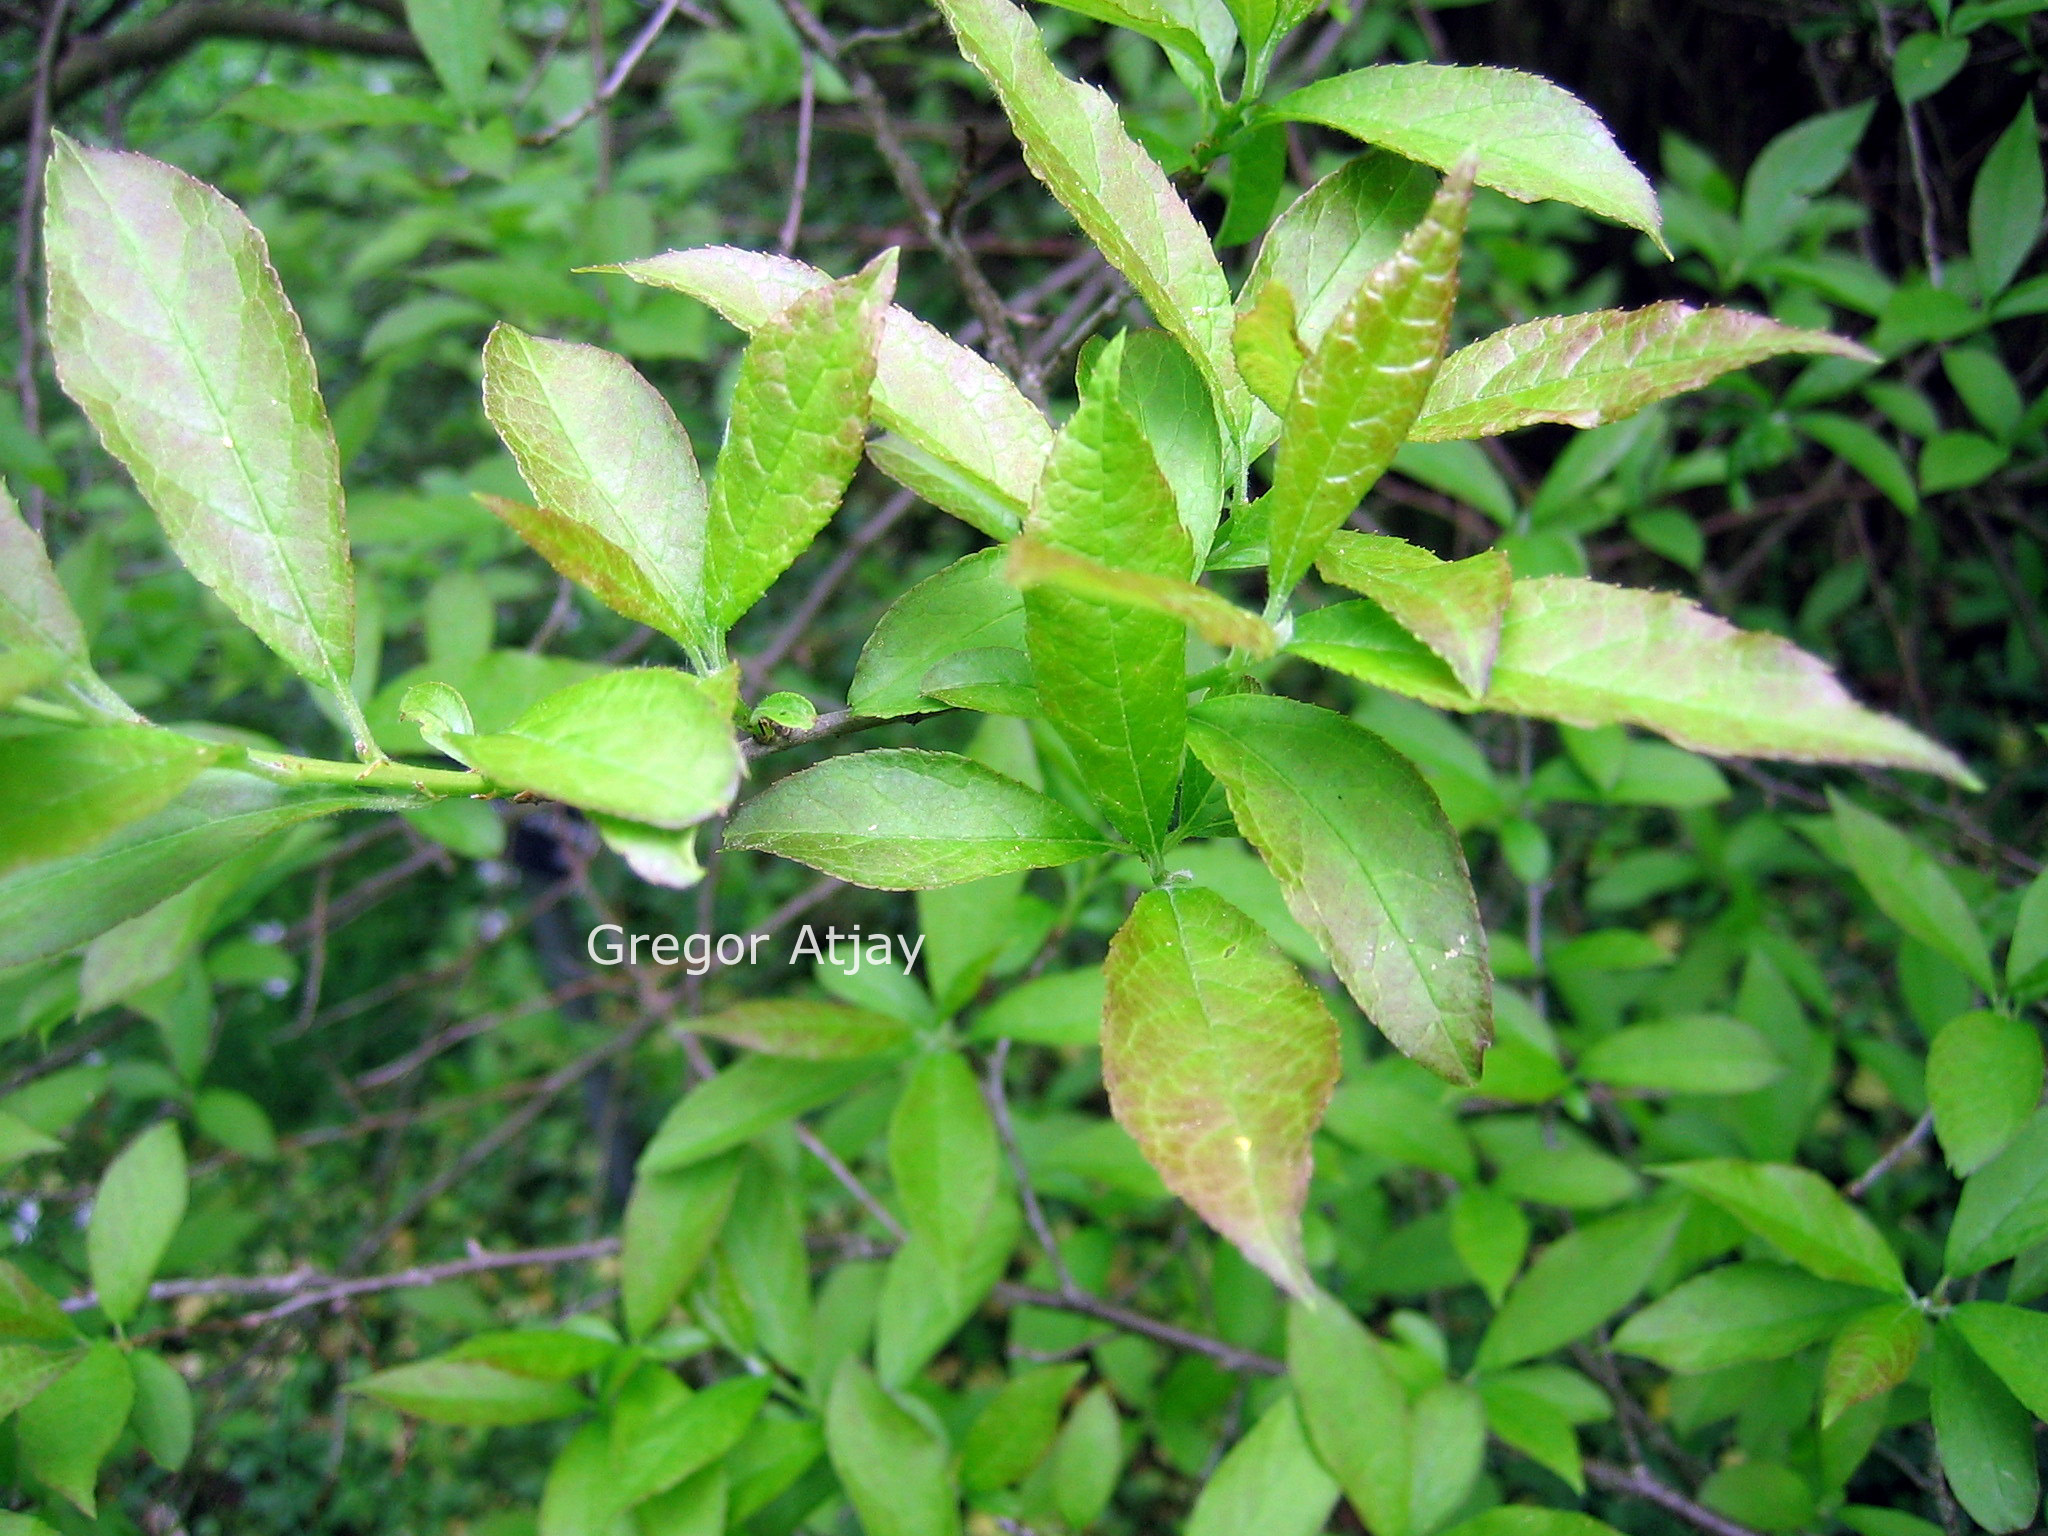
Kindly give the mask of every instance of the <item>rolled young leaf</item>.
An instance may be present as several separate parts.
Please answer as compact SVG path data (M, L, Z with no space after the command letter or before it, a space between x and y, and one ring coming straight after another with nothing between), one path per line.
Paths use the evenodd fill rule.
M885 312L871 397L875 420L933 461L965 488L964 496L949 496L930 475L910 487L995 538L1006 538L1020 528L1053 438L1043 414L992 364L895 304ZM804 294L832 281L825 272L785 257L724 246L677 251L596 271L615 271L641 283L685 293L711 306L738 328L753 334ZM885 473L897 474L890 460L876 456Z
M1458 266L1472 186L1470 165L1463 165L1448 177L1432 202L1430 214L1358 288L1300 371L1283 421L1272 488L1260 503L1269 523L1270 582L1276 596L1291 592L1329 539L1391 463L1419 412L1444 348L1458 284Z
M710 494L704 574L707 613L715 630L729 629L812 541L836 510L861 456L883 316L893 292L897 263L891 249L857 275L802 296L756 331L744 355Z
M1178 617L1045 584L1025 590L1026 643L1040 704L1073 755L1080 780L1114 826L1149 856L1156 856L1171 829L1185 733L1185 627ZM1121 342L1109 344L1084 383L1081 405L1057 437L1026 528L1037 546L1148 577L1185 583L1193 571L1193 546L1148 439L1122 398Z
M1190 713L1190 746L1226 791L1237 823L1277 877L1292 914L1316 939L1367 1016L1400 1050L1453 1082L1474 1082L1493 1031L1485 935L1458 841L1429 787L1407 760L1367 730L1342 716L1291 700L1242 693L1205 700Z
M738 808L726 826L725 846L772 853L874 889L927 889L1024 869L1056 866L1108 851L1108 842L1058 802L969 758L910 749L885 749L836 757L780 781Z
M337 453L306 340L269 261L263 236L227 198L174 168L132 153L87 148L59 134L50 159L45 227L50 341L60 382L133 477L185 565L305 678L330 690L348 713L356 710L348 682L354 665L354 609ZM358 717L351 721L361 750L374 750Z
M1319 81L1278 100L1270 110L1285 119L1320 123L1445 171L1469 153L1479 156L1478 182L1522 201L1560 199L1642 231L1662 245L1660 212L1651 185L1622 152L1596 114L1574 95L1536 76L1498 68L1413 64L1370 67Z
M1156 162L1130 137L1112 100L1094 87L1064 77L1049 56L1032 16L1009 0L938 0L964 56L989 80L1023 147L1026 162L1107 258L1133 285L1165 329L1181 342L1209 385L1232 446L1247 437L1254 401L1238 372L1232 345L1231 299L1227 282L1206 234ZM1235 480L1241 460L1235 450L1226 454L1226 480Z
M484 408L542 508L583 526L626 555L643 586L658 597L660 620L630 612L706 656L713 649L704 604L703 575L707 498L689 440L664 397L623 358L595 347L538 338L501 323L492 332L483 351ZM560 570L561 564L540 543L535 546ZM515 532L536 541L515 521ZM563 571L588 586L586 576Z
M1610 310L1534 320L1503 330L1454 352L1440 368L1411 435L1413 440L1430 442L1494 436L1536 423L1558 423L1588 429L1625 418L1657 401L1698 388L1731 371L1786 354L1826 354L1875 364L1878 358L1857 344L1824 332L1797 330L1760 315L1666 301L1636 311Z
M1102 1040L1103 1074L1115 1115L1171 1189L1281 1286L1304 1301L1314 1294L1301 1247L1300 1221L1311 1169L1310 1139L1324 1112L1339 1071L1337 1027L1321 999L1252 920L1220 897L1199 887L1151 891L1140 899L1108 950Z
M1511 573L1506 555L1493 549L1460 561L1446 562L1418 546L1391 537L1338 532L1325 545L1316 567L1325 579L1360 592L1373 599L1449 665L1461 684L1477 698L1488 690L1511 589Z

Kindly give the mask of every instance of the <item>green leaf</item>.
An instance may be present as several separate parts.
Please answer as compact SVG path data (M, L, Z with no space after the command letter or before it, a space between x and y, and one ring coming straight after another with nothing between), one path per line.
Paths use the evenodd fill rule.
M1630 1318L1614 1339L1614 1349L1648 1359L1671 1371L1694 1374L1757 1361L1780 1359L1834 1334L1850 1318L1871 1306L1869 1290L1815 1278L1799 1270L1778 1264L1741 1262L1721 1267L1687 1280Z
M661 1399L657 1413L629 1413L625 1394L614 1411L611 1432L612 1493L621 1505L631 1506L662 1493L715 1462L736 1446L757 1418L772 1385L766 1376L740 1376L720 1381L692 1395L675 1400Z
M8 1512L0 1514L0 1536L59 1536L54 1528L31 1516Z
M1500 1505L1451 1527L1443 1536L1621 1536L1615 1528L1582 1513L1524 1504Z
M1893 60L1894 88L1901 104L1912 104L1932 96L1956 76L1968 61L1971 46L1966 38L1944 36L1937 33L1915 33L1901 43Z
M934 1429L891 1397L860 1362L849 1360L842 1364L831 1386L825 1414L827 1448L835 1471L868 1536L957 1536L961 1523L946 1444Z
M506 787L538 793L581 807L668 829L692 826L729 805L740 781L741 763L726 698L715 683L672 669L648 668L607 673L550 694L501 733L449 738L477 770Z
M1093 1045L1099 1034L1105 996L1105 982L1099 966L1079 970L1051 972L1007 988L975 1017L970 1038L986 1041L1008 1038L1025 1043L1047 1045Z
M5 1418L33 1400L80 1361L81 1355L76 1350L58 1351L25 1344L0 1344L0 1418Z
M1801 432L1844 460L1909 517L1919 511L1920 501L1913 474L1896 450L1872 428L1848 416L1829 412L1811 412L1798 414L1793 421Z
M1491 1371L1545 1354L1590 1332L1637 1298L1663 1261L1685 1217L1683 1204L1665 1201L1620 1213L1575 1229L1546 1249L1512 1290L1484 1336L1476 1362L1481 1370Z
M1946 1238L1945 1273L1958 1277L1972 1274L2010 1258L2048 1238L2048 1110L2037 1110L2011 1141L1966 1181Z
M1822 1278L1899 1294L1909 1293L1898 1258L1872 1222L1813 1171L1792 1165L1710 1159L1659 1166L1653 1172L1715 1203L1806 1270Z
M1644 232L1662 244L1661 219L1651 185L1623 154L1598 116L1571 94L1536 76L1501 69L1412 64L1368 68L1319 81L1280 99L1271 110L1285 119L1322 123L1446 172L1468 153L1479 156L1477 181L1522 201L1560 199Z
M224 746L145 726L110 724L81 730L50 730L0 738L0 872L81 852L98 843L120 827L161 810L183 792L198 774L226 754Z
M2044 872L2031 883L2022 897L2006 957L2007 987L2018 993L2031 994L2048 982L2048 872Z
M269 1115L254 1099L238 1090L215 1087L202 1090L195 1098L193 1104L194 1123L202 1133L220 1145L256 1162L273 1162L278 1156L277 1137Z
M1473 1185L1460 1190L1450 1206L1450 1239L1459 1259L1497 1309L1521 1267L1530 1242L1530 1222L1515 1200L1492 1186Z
M934 1051L917 1061L891 1116L888 1139L888 1160L897 1200L909 1228L929 1241L946 1264L957 1265L967 1256L997 1194L1001 1159L995 1126L971 1068L957 1051Z
M676 1170L740 1146L766 1130L809 1112L873 1075L883 1062L871 1057L845 1061L815 1061L750 1055L690 1092L670 1111L641 1155L637 1167L640 1176Z
M1745 179L1740 220L1740 248L1746 259L1761 256L1782 245L1810 206L1810 199L1833 185L1846 171L1877 104L1872 100L1808 119L1774 138L1758 156Z
M1507 328L1451 354L1439 369L1411 436L1421 442L1489 437L1541 422L1591 428L1631 416L1652 403L1700 387L1729 372L1789 353L1818 353L1875 363L1876 357L1858 345L1823 332L1795 330L1760 315L1666 301L1636 311L1609 310L1540 319Z
M1625 1027L1599 1039L1578 1061L1580 1077L1618 1087L1677 1094L1739 1094L1761 1088L1778 1079L1785 1072L1782 1060L1763 1036L1749 1026L1727 1017L1704 1015Z
M945 1249L929 1227L914 1230L889 1261L876 1313L875 1364L883 1384L893 1389L906 1389L985 1301L1009 1265L1022 1232L1022 1216L1015 1199L1000 1194L986 1204L979 1224Z
M886 749L837 757L781 780L737 809L726 827L725 846L773 853L873 889L926 889L1018 870L1057 866L1107 851L1107 843L1065 807L1030 788L962 756L908 749Z
M2036 1418L2048 1419L2048 1315L2026 1308L1998 1303L1971 1301L1956 1308L1945 1325L1961 1333L1975 1353Z
M1184 349L1162 331L1146 329L1123 334L1117 387L1119 403L1136 418L1175 497L1180 519L1193 542L1196 567L1204 564L1213 543L1226 494L1222 433L1206 383ZM1201 0L1215 6L1219 0Z
M177 1125L171 1121L160 1121L133 1139L108 1166L96 1191L86 1241L89 1267L101 1312L116 1326L129 1321L141 1304L163 1255L184 1213L188 1192L186 1161Z
M1488 690L1510 594L1511 574L1507 557L1496 549L1457 562L1446 562L1420 547L1392 537L1337 532L1328 539L1316 564L1324 579L1367 595L1446 662L1464 688L1477 698Z
M1955 755L1896 721L1857 706L1824 664L1773 634L1741 631L1682 597L1553 576L1514 583L1486 708L1548 718L1583 727L1628 723L1656 731L1694 752L1812 762L1856 762L1915 769L1971 785L1977 781Z
M1252 920L1209 891L1192 888L1154 891L1142 896L1110 945L1102 1042L1103 1074L1114 1113L1170 1188L1284 1288L1303 1298L1313 1293L1301 1247L1300 1218L1311 1166L1310 1140L1338 1077L1338 1030L1321 1000Z
M713 647L703 588L708 500L688 438L663 396L623 358L595 347L538 338L501 323L492 332L483 353L483 398L486 411L543 511L530 512L494 498L486 502L563 574L588 587L616 610L665 632L704 655ZM605 587L632 594L632 607L622 606ZM578 529L598 537L576 541ZM622 554L624 570L610 570Z
M1932 1042L1926 1064L1927 1092L1938 1140L1951 1170L1960 1176L1974 1172L2011 1141L2040 1103L2044 1072L2042 1042L2034 1025L1985 1009L1964 1014L1946 1024Z
M501 0L405 0L406 21L450 97L465 113L478 107L491 61L501 41Z
M1267 235L1238 300L1239 321L1284 295L1288 334L1294 342L1294 361L1271 404L1282 411L1292 390L1293 373L1307 351L1315 350L1370 274L1397 253L1405 235L1426 217L1436 190L1435 178L1413 159L1379 150L1367 150L1309 188L1281 215Z
M61 679L67 670L64 660L53 652L42 650L14 650L0 652L0 707L11 705L17 698L36 692Z
M1996 982L1983 932L1965 901L1935 859L1899 830L1832 790L1829 795L1836 831L1851 868L1879 908L1905 932L1949 959L1986 993L1996 992Z
M2029 1414L1970 1348L1959 1330L1945 1326L1935 1329L1932 1375L1932 1419L1942 1470L1958 1503L1980 1525L1993 1533L2021 1530L2034 1520L2041 1497L2033 1428Z
M1187 582L1195 559L1174 495L1136 418L1121 401L1122 345L1112 341L1089 374L1079 408L1057 437L1029 519L1025 566L1020 574L1013 555L1007 576L1025 589L1026 642L1042 708L1071 752L1082 783L1113 825L1149 856L1157 857L1171 827L1184 750L1186 632L1179 618L1130 604L1130 589L1104 572L1089 586L1115 590L1123 601L1103 602L1103 591L1071 591L1072 569L1060 585L1027 585L1019 576L1045 578L1064 555L1168 582ZM1042 547L1051 559L1032 559Z
M38 1130L15 1115L0 1109L0 1168L6 1168L29 1157L61 1150L62 1143Z
M0 1262L0 1342L61 1343L76 1339L77 1332L55 1300L12 1264Z
M1340 1490L1310 1448L1293 1398L1284 1394L1272 1403L1244 1437L1223 1458L1203 1488L1183 1529L1184 1536L1309 1536L1323 1532Z
M1278 879L1294 917L1318 939L1346 986L1378 1028L1405 1053L1454 1082L1473 1082L1491 1035L1491 987L1485 959L1485 935L1457 839L1426 783L1405 758L1353 721L1289 699L1247 694L1210 698L1190 713L1191 746L1226 789L1236 821Z
M41 537L26 522L4 483L0 483L0 642L19 651L43 651L73 666L86 662L87 643L83 627L50 561Z
M571 1435L549 1468L538 1509L538 1536L613 1536L620 1514L612 1480L607 1425L601 1420L586 1421Z
M1026 535L1010 543L1003 570L1006 580L1023 591L1049 587L1099 606L1172 618L1219 648L1244 650L1256 660L1268 659L1279 649L1280 637L1269 623L1211 590L1181 579L1113 567L1057 548Z
M64 1497L89 1519L96 1515L95 1491L99 1470L127 1423L134 1397L134 1382L127 1359L115 1344L101 1340L88 1346L76 1364L19 1410L15 1430L18 1467Z
M871 1056L893 1051L910 1044L913 1031L904 1021L869 1010L831 1003L791 998L752 1000L692 1022L692 1029L768 1055L819 1061Z
M1087 1372L1084 1365L1058 1365L1028 1370L1010 1380L987 1402L968 1430L961 1447L961 1480L968 1493L986 1492L1015 1484L1035 1468L1050 1449L1058 1429L1061 1405Z
M347 1390L367 1396L410 1415L438 1423L485 1426L525 1424L572 1415L588 1405L583 1394L569 1383L515 1373L486 1363L441 1357L385 1370L350 1384Z
M1272 588L1288 593L1386 468L1411 429L1442 355L1458 284L1458 264L1472 187L1469 166L1448 175L1427 216L1404 240L1397 253L1367 276L1302 366L1284 416L1272 488L1260 503L1268 519Z
M618 1353L618 1346L609 1339L559 1328L517 1328L472 1336L439 1358L446 1361L480 1363L518 1375L546 1381L564 1381L602 1367Z
M1331 1100L1323 1128L1339 1139L1397 1164L1442 1172L1465 1184L1479 1176L1470 1140L1453 1113L1436 1094L1439 1084L1390 1060L1344 1081Z
M1114 1400L1105 1386L1098 1386L1080 1398L1052 1448L1050 1478L1054 1506L1068 1530L1085 1531L1101 1517L1115 1491L1123 1460L1122 1428Z
M178 1472L189 1455L193 1442L195 1414L191 1389L184 1376L162 1356L150 1350L137 1349L127 1358L133 1376L134 1396L130 1419L138 1439L153 1461L168 1472Z
M989 80L1023 147L1027 163L1104 255L1131 283L1165 329L1181 342L1207 382L1229 438L1242 442L1250 426L1253 403L1233 360L1230 290L1206 234L1156 163L1129 137L1113 101L1095 87L1063 77L1049 56L1031 15L1007 0L939 0L964 56ZM1226 480L1236 480L1240 464L1234 451L1226 456Z
M1585 1488L1582 1459L1574 1427L1569 1417L1548 1398L1516 1382L1512 1377L1491 1378L1479 1384L1489 1430L1501 1441L1550 1470L1582 1496Z
M965 651L1001 647L1021 650L1025 641L1022 598L1003 576L1004 550L990 549L968 556L911 587L886 610L862 650L848 694L849 708L857 715L887 718L922 712L934 706L922 693L922 680L941 660Z
M1918 1308L1903 1302L1886 1302L1853 1315L1843 1326L1830 1349L1825 1369L1821 1423L1824 1430L1849 1408L1891 1390L1907 1377L1918 1359L1926 1332L1926 1320Z
M1253 394L1273 412L1282 412L1286 409L1306 354L1297 334L1297 317L1290 291L1282 281L1268 281L1259 291L1253 302L1242 302L1233 332L1234 354L1241 372Z
M994 365L896 305L884 317L871 398L875 420L943 469L974 498L968 508L941 495L931 499L997 540L1019 530L1052 443L1052 429L1041 414ZM753 334L801 296L831 282L826 274L789 258L720 246L675 252L610 268L642 283L683 292L710 305L740 329ZM877 454L877 462L895 474L888 460ZM926 483L910 487L926 495Z
M136 154L87 148L58 134L50 160L45 233L49 334L61 384L133 477L183 563L300 673L353 709L354 611L337 455L305 337L270 265L263 237L231 202L181 171Z
M642 1339L659 1327L707 1258L731 1207L739 1175L739 1158L734 1153L660 1171L638 1170L622 1220L619 1286L622 1314L629 1339Z
M1976 264L1979 289L1986 299L2005 291L2017 276L2041 234L2048 198L2033 101L2029 96L1987 156L1972 189L1968 218L1971 254Z
M1433 1532L1468 1501L1484 1467L1486 1429L1483 1403L1477 1391L1462 1381L1440 1381L1426 1388L1414 1402L1411 1432L1415 1450L1411 1488L1411 1506L1416 1530Z
M707 614L715 629L729 629L813 540L834 513L861 457L882 324L894 287L896 267L893 249L855 276L804 295L757 328L741 362L726 432L710 493L704 571Z
M1323 1295L1288 1306L1287 1360L1301 1422L1320 1462L1335 1476L1360 1520L1376 1536L1408 1536L1414 1459L1407 1392L1387 1361L1380 1344L1338 1300Z

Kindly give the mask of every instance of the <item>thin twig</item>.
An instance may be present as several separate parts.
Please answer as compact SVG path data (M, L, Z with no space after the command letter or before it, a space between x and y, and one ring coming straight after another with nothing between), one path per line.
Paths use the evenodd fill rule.
M815 110L815 67L810 50L801 50L801 82L796 130L796 155L787 210L778 237L778 248L785 256L794 252L802 227L809 179Z
M1850 1200L1861 1200L1869 1190L1922 1142L1933 1128L1933 1113L1926 1112L1864 1172L1844 1188L1843 1192Z
M1061 1295L1072 1296L1082 1293L1068 1267L1039 1200L1017 1139L1007 1097L1006 1070L1012 1042L1008 1037L1000 1039L988 1058L982 1090L1017 1185L1031 1230L1054 1275Z
M1583 1471L1588 1481L1607 1490L1639 1498L1713 1536L1759 1536L1753 1529L1705 1508L1663 1482L1646 1468L1626 1469L1590 1458L1583 1463Z
M908 490L897 490L874 516L859 527L836 553L765 647L744 663L748 683L758 686L789 656L865 554L886 535L917 503L917 497Z
M847 709L820 714L812 726L799 730L773 729L767 740L749 740L742 743L742 756L749 761L770 754L817 743L885 725L908 724L942 711L888 718L859 715Z
M797 1121L794 1128L796 1139L803 1148L812 1155L877 1223L899 1244L907 1240L907 1233L898 1219L809 1126Z
M603 108L616 96L650 48L683 5L684 0L664 0L619 58L600 86L586 102L525 141L535 147L553 143L580 125Z
M1084 1292L1066 1295L1054 1290L1003 1281L992 1292L997 1301L1007 1306L1029 1306L1084 1315L1186 1352L1204 1355L1229 1371L1271 1376L1285 1375L1285 1365L1278 1359L1156 1319Z
M334 864L331 860L322 862L316 876L309 919L311 937L300 1003L290 1034L294 1037L303 1035L310 1031L319 1007L328 951L328 908Z

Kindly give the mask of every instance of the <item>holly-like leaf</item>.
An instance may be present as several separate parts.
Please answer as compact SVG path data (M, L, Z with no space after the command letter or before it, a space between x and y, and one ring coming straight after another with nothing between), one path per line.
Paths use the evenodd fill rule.
M1870 1220L1813 1171L1789 1164L1749 1163L1725 1158L1660 1166L1655 1172L1721 1207L1751 1231L1775 1245L1798 1265L1823 1278L1899 1294L1909 1291L1897 1256Z
M780 781L738 808L727 825L725 846L772 853L874 889L927 889L1019 870L1056 866L1108 851L1106 840L1058 802L966 757L908 749L886 749L836 757Z
M1995 1011L1981 1010L1960 1015L1942 1027L1927 1054L1926 1073L1928 1100L1934 1116L1934 1128L1948 1165L1959 1176L1974 1172L2010 1142L2040 1103L2044 1074L2043 1046L2034 1024Z
M291 795L245 774L203 773L178 799L155 814L125 826L90 851L26 868L0 879L0 969L72 950L183 889L197 878L277 832L318 817L379 805L376 798L347 791Z
M1420 547L1396 538L1339 532L1329 537L1316 564L1319 573L1327 580L1367 595L1446 662L1463 686L1476 697L1485 695L1489 686L1513 580L1506 555L1494 549L1461 561L1446 562Z
M1380 1344L1339 1301L1326 1296L1289 1305L1286 1355L1302 1423L1321 1463L1336 1476L1354 1510L1373 1536L1404 1536L1410 1529L1410 1490L1414 1461L1407 1390L1386 1360Z
M1350 298L1299 372L1283 421L1272 488L1260 503L1268 521L1271 585L1279 594L1291 591L1335 532L1388 467L1411 428L1442 356L1458 285L1458 265L1472 189L1471 167L1463 164L1447 177L1424 220L1404 240L1394 256L1373 270Z
M1163 327L1181 342L1207 382L1233 444L1246 436L1254 404L1233 359L1230 289L1206 234L1156 162L1129 136L1112 99L1090 85L1064 77L1049 57L1033 17L1009 0L939 0L964 56L989 80L1023 147L1027 163L1111 263L1128 278ZM1226 479L1236 479L1238 455L1227 453Z
M1431 442L1493 436L1538 423L1559 423L1586 429L1625 418L1657 401L1698 388L1731 371L1786 354L1825 354L1876 364L1877 358L1861 346L1824 332L1798 330L1759 315L1666 301L1636 311L1608 310L1534 320L1503 330L1450 354L1438 372L1413 431L1413 440Z
M534 337L502 323L492 331L483 353L483 396L486 413L512 453L541 510L492 499L486 503L558 570L628 617L662 630L703 655L712 649L702 587L708 500L687 435L666 401L625 359L595 347ZM564 521L597 537L579 541Z
M1926 1319L1917 1307L1905 1302L1885 1302L1856 1313L1842 1327L1831 1346L1825 1367L1821 1422L1824 1429L1849 1408L1892 1389L1906 1378L1918 1360L1927 1331Z
M1454 1082L1474 1082L1491 1035L1491 992L1484 933L1459 843L1430 789L1408 760L1360 725L1302 702L1241 693L1208 699L1190 714L1191 746L1227 791L1236 822L1277 877L1292 914L1315 938L1367 1015L1398 1048Z
M270 264L262 235L228 199L177 169L133 153L87 148L59 134L49 165L45 233L50 341L62 385L131 474L185 565L300 673L353 709L354 605L336 448L304 335Z
M1300 1219L1311 1166L1310 1141L1339 1075L1337 1027L1317 994L1250 918L1210 891L1188 888L1152 891L1141 898L1110 945L1102 1041L1103 1072L1114 1113L1168 1186L1287 1290L1305 1299L1313 1293L1301 1247Z
M898 306L890 306L883 320L871 398L874 419L916 451L905 462L914 467L927 461L933 468L912 487L995 539L1007 538L1020 528L1052 442L1052 429L1041 414L995 366ZM685 293L717 309L730 322L752 335L803 295L831 282L826 273L785 257L721 246L671 252L609 268L642 283ZM961 488L950 497L938 481L941 474ZM897 473L893 459L875 454L885 472Z
M1469 153L1479 157L1478 182L1522 201L1560 199L1644 232L1661 243L1661 217L1651 185L1620 150L1600 118L1576 97L1540 77L1498 68L1414 64L1371 67L1319 81L1280 99L1270 110L1286 119L1321 123L1445 171Z
M1300 349L1314 350L1370 274L1397 253L1404 237L1426 217L1437 186L1428 169L1409 158L1379 150L1367 150L1309 188L1273 223L1238 299L1240 325L1253 312L1270 303L1275 290L1285 292L1291 311L1288 322ZM1273 408L1282 411L1291 388L1291 371L1287 385Z
M861 457L883 317L894 289L896 267L893 249L855 276L804 295L756 329L742 361L710 494L704 572L707 613L715 629L734 624L812 541L834 513Z
M225 747L150 727L112 724L83 730L56 730L0 738L0 872L77 853L98 843L120 827L162 809L181 794L199 773L225 755Z
M941 661L960 652L998 647L1021 650L1024 643L1023 600L1002 575L1003 550L993 549L970 555L911 587L886 610L862 650L848 694L849 709L863 716L894 717L932 708L921 687L922 679Z
M85 1246L100 1310L113 1324L125 1323L138 1309L186 1206L188 1186L183 1144L175 1121L161 1121L132 1140L109 1165L96 1192Z
M52 566L41 537L28 525L4 483L0 483L0 643L15 650L45 652L75 666L87 661L87 644L83 627Z
M958 1536L961 1523L948 1447L936 1430L897 1402L858 1361L848 1360L841 1365L831 1385L825 1411L826 1442L833 1466L868 1536Z
M553 693L525 713L504 733L450 737L451 744L479 771L507 787L546 795L580 807L671 830L694 825L729 805L740 781L741 761L731 726L729 705L716 685L677 670L648 668L608 673Z
M844 1059L881 1054L907 1045L913 1036L909 1024L864 1008L793 998L751 1000L693 1022L691 1028L763 1054L812 1060Z
M1056 548L1027 535L1010 543L1003 574L1012 585L1026 591L1047 586L1100 604L1171 617L1218 647L1244 650L1256 659L1267 659L1279 648L1280 636L1269 623L1210 589L1176 578L1117 568Z
M1171 827L1185 734L1185 629L1178 617L1072 590L1064 584L1025 587L1026 641L1041 707L1072 753L1081 780L1113 825L1148 855L1158 853ZM1121 401L1121 342L1112 342L1092 368L1079 408L1057 437L1027 525L1026 571L1037 548L1160 580L1185 583L1193 570L1194 552L1174 497L1139 422Z

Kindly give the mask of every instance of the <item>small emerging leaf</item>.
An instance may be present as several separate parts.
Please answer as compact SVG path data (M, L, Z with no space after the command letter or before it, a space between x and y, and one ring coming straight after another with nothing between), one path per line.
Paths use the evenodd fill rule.
M1311 1169L1310 1138L1338 1077L1337 1029L1322 1001L1252 920L1209 891L1191 888L1152 891L1141 898L1110 947L1102 1041L1104 1078L1117 1120L1129 1131L1168 1186L1288 1291L1305 1298L1314 1293L1301 1248L1300 1217Z
M1926 1321L1918 1309L1905 1302L1889 1302L1860 1311L1845 1324L1831 1346L1825 1368L1821 1422L1824 1429L1849 1408L1889 1390L1906 1379L1918 1359L1927 1329Z

